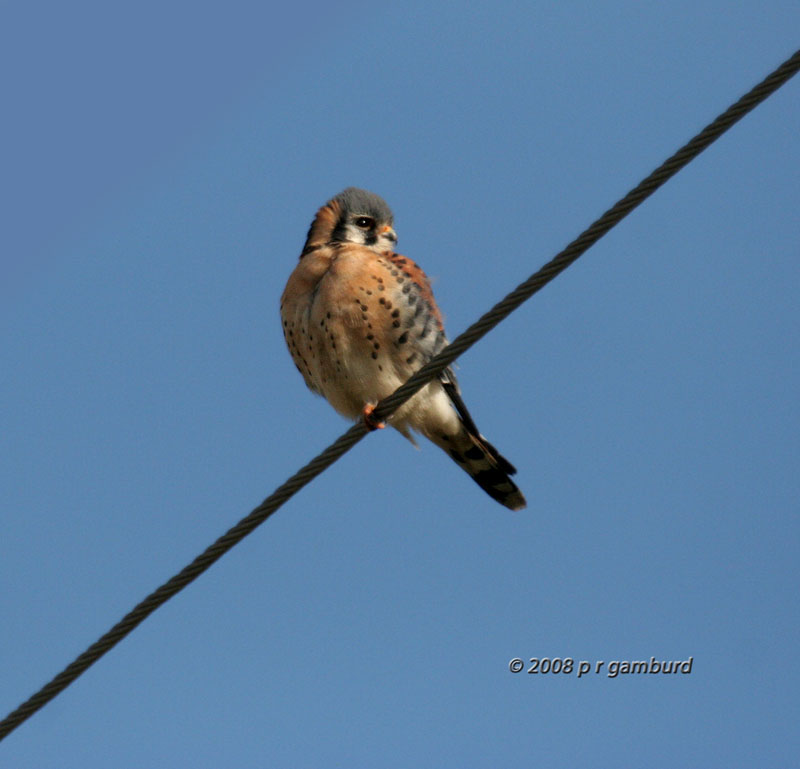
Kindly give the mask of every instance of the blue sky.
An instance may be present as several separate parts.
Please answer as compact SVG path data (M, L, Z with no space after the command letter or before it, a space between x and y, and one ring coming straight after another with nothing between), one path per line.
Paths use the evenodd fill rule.
M452 338L555 253L652 169L797 48L800 8L795 2L405 3L324 5L141 3L125 8L80 0L74 3L0 3L0 56L3 85L0 478L4 511L0 541L1 711L11 710L348 427L326 403L307 392L283 345L277 303L317 206L350 184L385 196L395 213L400 249L428 271ZM741 122L574 265L460 359L459 379L477 424L515 465L530 508L516 515L496 505L431 444L417 452L391 430L370 435L191 586L163 607L60 696L0 744L1 765L19 767L508 766L784 767L797 762L798 534L798 255L800 79L793 80ZM694 659L690 675L512 675L510 658L639 659Z

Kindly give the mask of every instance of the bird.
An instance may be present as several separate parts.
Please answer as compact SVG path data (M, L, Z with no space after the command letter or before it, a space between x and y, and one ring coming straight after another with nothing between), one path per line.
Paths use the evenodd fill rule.
M311 391L324 397L339 414L354 420L363 419L370 430L385 426L371 415L377 402L389 395L448 344L442 317L433 296L429 279L414 261L395 252L397 240L392 210L379 195L350 186L321 206L312 221L298 262L288 280L280 302L283 333L293 361ZM517 471L478 430L461 397L459 385L451 368L447 368L395 411L387 422L415 445L413 433L419 433L445 451L490 497L513 511L527 506L523 494L510 477Z

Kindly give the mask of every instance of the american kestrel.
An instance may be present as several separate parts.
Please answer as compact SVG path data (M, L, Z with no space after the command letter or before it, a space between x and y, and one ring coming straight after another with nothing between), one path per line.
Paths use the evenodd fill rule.
M281 315L284 335L292 357L308 388L326 398L339 413L351 419L363 418L371 428L380 427L370 415L376 403L393 392L447 344L440 311L436 305L427 276L413 261L394 252L397 237L393 227L393 214L382 197L352 186L336 196L317 211L298 262L281 297ZM401 406L389 419L390 424L413 443L412 430L420 433L441 448L495 500L514 511L526 507L524 496L509 477L516 470L479 432L461 398L456 378L449 367Z

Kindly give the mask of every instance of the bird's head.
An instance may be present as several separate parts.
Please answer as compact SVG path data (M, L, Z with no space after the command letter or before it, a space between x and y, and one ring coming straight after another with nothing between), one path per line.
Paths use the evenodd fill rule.
M376 194L351 186L335 196L319 210L310 228L304 251L314 245L322 245L326 243L352 243L365 246L377 252L392 251L397 241L397 236L393 228L393 215L391 210L383 199Z

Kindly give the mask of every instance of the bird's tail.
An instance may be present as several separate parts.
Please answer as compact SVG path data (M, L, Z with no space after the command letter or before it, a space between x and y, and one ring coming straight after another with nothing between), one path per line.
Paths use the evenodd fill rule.
M458 430L453 434L441 433L427 436L449 454L454 461L491 497L504 506L512 510L520 510L526 507L526 501L522 493L509 476L516 474L516 468L487 440L481 435L460 395L459 389L452 371L448 368L440 376L440 384L458 415Z
M472 434L462 423L462 429L457 435L451 436L448 441L440 444L457 464L491 497L504 506L512 510L520 510L526 507L526 501L520 490L509 477L517 472L513 465L507 460L483 436Z

